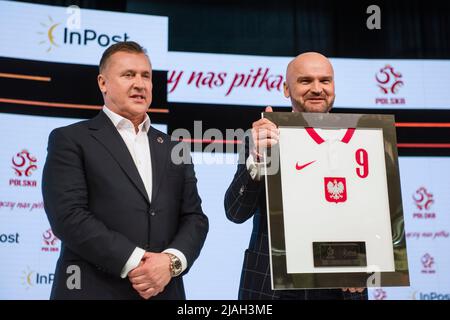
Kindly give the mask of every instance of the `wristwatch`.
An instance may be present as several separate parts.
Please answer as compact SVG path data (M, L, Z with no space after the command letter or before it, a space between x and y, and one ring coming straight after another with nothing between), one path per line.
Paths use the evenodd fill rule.
M178 257L173 254L169 253L165 253L170 257L170 268L172 277L175 277L182 273L182 265L181 261Z

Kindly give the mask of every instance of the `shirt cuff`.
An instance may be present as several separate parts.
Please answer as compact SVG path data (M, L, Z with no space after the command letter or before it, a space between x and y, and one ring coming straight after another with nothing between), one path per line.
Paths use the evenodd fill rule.
M187 266L187 260L184 254L180 251L176 249L172 248L169 248L163 251L165 253L169 253L174 255L180 259L182 266L182 272L184 272L186 270Z
M129 272L138 266L144 255L145 254L145 250L138 247L136 247L131 255L127 261L121 272L121 278L126 278Z
M246 167L249 174L253 181L260 181L264 171L264 162L256 162L253 155L251 154L250 154L246 161Z

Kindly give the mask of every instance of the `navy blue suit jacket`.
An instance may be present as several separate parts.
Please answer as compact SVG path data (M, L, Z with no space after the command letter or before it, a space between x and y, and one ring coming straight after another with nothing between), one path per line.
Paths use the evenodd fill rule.
M174 165L171 160L171 152L176 143L171 141L169 136L153 128L148 131L152 166L152 194L150 200L131 156L121 136L105 113L101 112L92 119L54 130L49 136L48 153L43 173L42 187L45 209L54 234L62 240L62 249L56 268L51 298L56 299L141 299L128 280L120 278L121 271L134 249L138 246L152 252L160 252L167 248L174 248L184 252L189 268L198 256L205 240L208 229L208 220L202 211L200 198L197 189L193 164ZM185 299L182 276L172 279L163 292L157 295L155 299ZM81 290L69 289L66 283L69 276L66 269L71 265L79 266L81 273Z

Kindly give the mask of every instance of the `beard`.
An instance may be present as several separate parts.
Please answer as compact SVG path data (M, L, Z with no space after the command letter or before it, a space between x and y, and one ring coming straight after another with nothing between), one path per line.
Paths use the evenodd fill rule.
M333 96L331 100L327 99L322 100L323 103L319 105L311 107L312 106L306 106L307 102L307 100L305 101L301 101L292 97L291 98L292 108L294 112L310 112L321 113L325 113L329 112L332 108L335 100L335 96Z

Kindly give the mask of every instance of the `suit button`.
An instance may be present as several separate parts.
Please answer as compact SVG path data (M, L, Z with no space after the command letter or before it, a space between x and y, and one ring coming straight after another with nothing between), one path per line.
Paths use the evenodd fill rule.
M152 210L150 211L149 212L150 216L155 216L156 214L156 212Z

